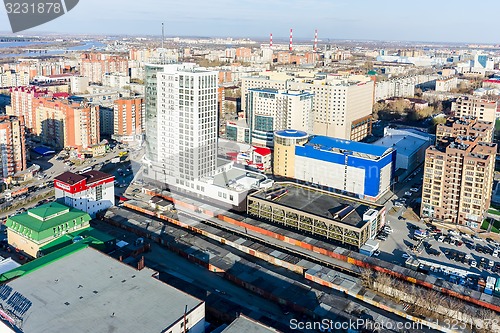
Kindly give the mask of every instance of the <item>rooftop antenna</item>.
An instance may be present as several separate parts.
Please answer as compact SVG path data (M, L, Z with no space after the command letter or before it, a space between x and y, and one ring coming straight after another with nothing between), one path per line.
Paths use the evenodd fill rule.
M160 60L161 64L165 64L165 60L164 43L164 24L162 21L162 38L161 43Z
M162 23L162 36L161 47L163 50L164 46L164 23Z

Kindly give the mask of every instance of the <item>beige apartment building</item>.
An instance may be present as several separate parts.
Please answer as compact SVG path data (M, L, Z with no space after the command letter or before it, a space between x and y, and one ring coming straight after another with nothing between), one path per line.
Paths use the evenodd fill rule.
M1 155L0 164L0 176L6 178L26 169L26 158L25 135L25 129L23 116L19 117L4 115L0 117L0 157Z
M446 124L440 124L437 128L437 140L435 145L428 148L426 152L423 185L421 212L421 218L429 218L479 229L489 208L492 188L497 145L489 141L493 131L493 123L489 123L489 129L484 128L487 124L476 119L463 117L464 118L449 118Z
M438 124L436 131L436 141L440 141L447 137L470 136L478 137L480 141L487 142L493 142L494 128L492 122L480 120L474 117L462 116L463 117L448 118L445 124Z
M460 96L456 101L452 103L451 111L454 112L455 117L459 117L470 116L475 117L479 120L482 120L490 122L495 122L497 109L497 101L491 100L486 99L475 96Z
M104 75L107 73L120 73L128 76L128 61L126 57L115 55L98 53L95 52L81 54L81 62L80 66L81 70L81 75L88 78L91 83L99 83L103 82Z
M370 77L359 75L350 75L346 76L331 74L322 74L315 72L298 72L294 73L276 72L264 72L256 76L247 77L242 79L242 109L247 112L245 102L250 89L267 89L307 91L314 94L313 103L313 134L327 136L349 140L360 141L371 133L371 125L374 90L374 83Z
M34 105L36 113L36 127L34 133L42 143L49 145L55 148L62 148L69 147L77 149L79 151L83 151L100 142L99 119L99 106L82 103L73 103L64 99L37 99Z
M11 99L11 105L7 106L6 113L10 115L24 118L25 125L28 133L32 133L36 126L36 115L34 110L33 105L36 99L43 97L52 97L52 93L45 89L40 89L36 87L32 86L28 86L24 87L17 87L10 89Z

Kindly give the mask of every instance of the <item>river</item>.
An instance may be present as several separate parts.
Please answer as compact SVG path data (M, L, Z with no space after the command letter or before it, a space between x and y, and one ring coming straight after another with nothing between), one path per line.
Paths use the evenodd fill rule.
M90 50L94 48L98 48L97 49L106 47L106 45L98 41L87 41L82 45L78 45L73 47L69 47L62 49L47 49L47 53L31 53L27 52L15 54L11 53L0 54L0 58L15 57L38 57L47 56L60 55L72 51L81 51ZM37 45L51 43L49 42L8 42L6 43L0 43L0 49L10 47L27 47L31 45ZM11 46L5 46L9 44Z

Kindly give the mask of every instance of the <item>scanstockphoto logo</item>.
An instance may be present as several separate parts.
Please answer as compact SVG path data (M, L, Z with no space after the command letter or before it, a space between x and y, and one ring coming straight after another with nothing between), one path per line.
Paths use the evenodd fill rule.
M35 27L36 27L55 19L65 14L74 8L78 4L79 0L49 0L45 1L41 0L4 0L5 7L10 23L12 32L15 33Z

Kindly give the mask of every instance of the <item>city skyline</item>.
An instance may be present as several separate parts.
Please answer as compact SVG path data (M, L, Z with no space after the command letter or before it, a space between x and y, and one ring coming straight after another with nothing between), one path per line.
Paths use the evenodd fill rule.
M95 0L80 1L76 8L65 15L43 25L20 33L32 34L45 32L60 33L108 34L133 35L160 35L161 23L165 21L165 31L167 36L225 36L267 39L271 32L275 38L286 38L291 27L295 38L308 39L312 41L315 29L319 30L319 39L324 42L332 39L447 42L480 43L500 43L495 34L495 24L493 20L485 21L483 16L471 16L463 9L469 4L462 0L453 2L453 7L445 3L424 0L417 6L402 5L394 0L385 1L383 6L375 2L359 0L355 7L351 2L343 0L281 1L265 2L261 0L253 1L241 1L236 5L228 0L220 0L209 3L195 1L186 6L181 1L171 1L158 3L153 0L145 0L123 8L117 0L102 2ZM5 17L0 23L0 31L10 31L5 8L0 5L0 16ZM482 2L482 6L492 11L500 8L497 2L488 0Z

